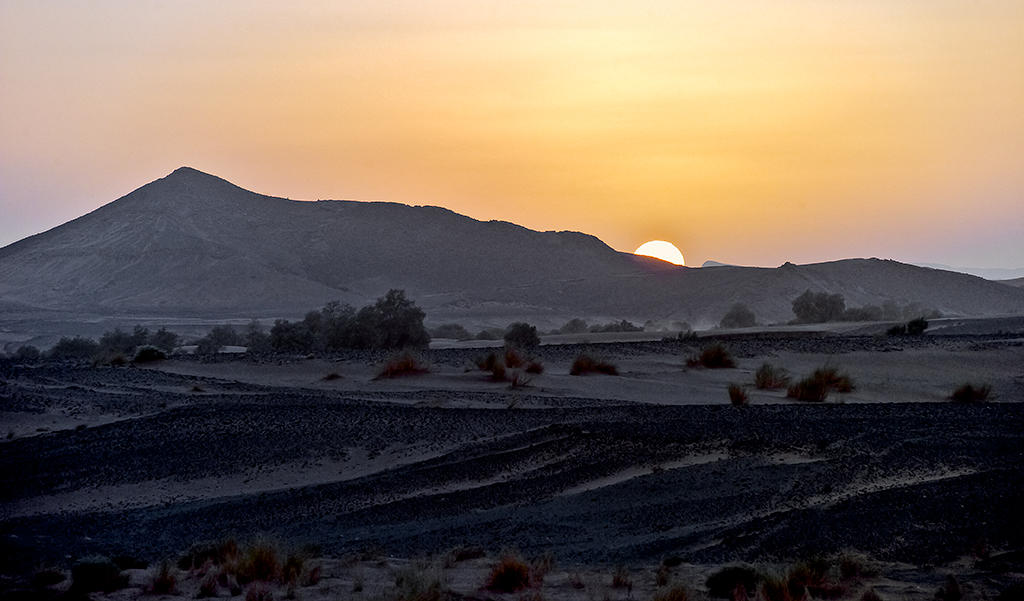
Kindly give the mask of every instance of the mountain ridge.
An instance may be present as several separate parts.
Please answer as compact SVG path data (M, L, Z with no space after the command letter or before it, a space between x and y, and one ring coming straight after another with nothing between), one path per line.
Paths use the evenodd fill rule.
M259 194L191 167L182 167L74 220L0 249L0 314L4 305L97 314L159 313L220 314L236 312L241 316L298 314L333 299L359 306L391 288L402 288L435 318L472 319L579 316L688 321L693 324L715 323L733 302L747 302L761 321L785 321L792 317L790 301L807 288L843 294L849 305L914 302L954 315L1024 314L1024 290L970 276L875 259L851 259L797 266L788 263L778 268L717 266L713 269L688 268L616 251L592 234L569 231L535 231L507 221L480 221L442 207L378 201L327 200L298 201Z

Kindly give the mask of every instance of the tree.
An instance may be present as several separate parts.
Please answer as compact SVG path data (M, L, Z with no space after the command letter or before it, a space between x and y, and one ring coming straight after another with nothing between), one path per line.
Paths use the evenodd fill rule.
M797 323L819 323L842 320L845 309L845 302L841 294L813 293L809 289L792 301L792 309L795 315Z
M516 322L509 325L504 335L504 340L507 345L524 349L530 349L539 346L540 342L536 327L524 322Z
M429 344L430 336L423 324L425 313L410 300L406 298L403 290L391 289L385 296L378 299L375 304L361 309L356 316L356 345L380 349L415 348L424 348Z
M560 333L565 334L573 334L588 332L588 325L585 320L578 318L574 318L565 323L559 330Z
M722 318L720 323L720 327L725 328L735 328L750 327L756 325L756 318L753 312L743 303L735 303Z
M49 350L49 357L55 359L69 359L84 360L93 358L97 353L99 349L99 345L92 339L77 336L73 338L62 337L58 343Z
M162 327L149 337L149 343L163 350L168 353L171 353L179 344L179 336L163 327Z

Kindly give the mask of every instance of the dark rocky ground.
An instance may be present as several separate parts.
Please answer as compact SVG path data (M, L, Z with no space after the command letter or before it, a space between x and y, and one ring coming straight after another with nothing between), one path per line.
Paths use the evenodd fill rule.
M671 554L695 563L783 560L854 549L884 561L935 564L991 550L1024 550L1024 404L1017 402L971 404L917 403L660 406L524 394L522 406L509 409L505 396L449 389L411 392L417 403L389 403L385 392L355 395L188 377L135 368L109 369L61 366L5 367L0 388L5 415L40 412L115 416L116 421L19 437L0 443L0 552L7 570L26 570L47 562L61 565L89 553L128 554L152 561L178 552L197 540L265 533L284 540L316 544L328 555L375 548L401 558L469 543L492 549L516 547L529 554L551 549L563 562L649 564ZM167 498L122 509L25 511L43 497L159 480L182 485L203 478L229 478L258 469L374 457L395 449L409 449L407 462L348 477L253 493L237 493L229 488L207 498ZM750 337L730 344L738 356L753 356L796 347L885 351L895 343L883 338ZM679 353L679 342L614 344L601 349L612 356L657 352L651 345L667 345ZM899 344L1005 345L1006 336L904 341ZM463 362L475 351L434 351L435 362ZM440 397L474 401L470 409L434 406ZM573 355L579 347L543 348L543 352Z

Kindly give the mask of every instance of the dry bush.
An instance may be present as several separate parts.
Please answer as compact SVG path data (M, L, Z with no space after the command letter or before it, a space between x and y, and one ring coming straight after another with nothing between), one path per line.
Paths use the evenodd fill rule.
M238 576L243 583L258 581L267 582L275 581L280 579L282 567L276 546L266 541L260 541L251 545L242 556L238 566Z
M847 374L839 372L836 367L826 366L817 369L809 376L790 386L787 391L787 397L803 401L816 402L823 402L827 397L830 391L834 390L841 393L847 393L853 391L855 387L853 381Z
M515 389L528 387L532 383L532 378L528 376L521 370L512 370L509 379L509 389Z
M429 367L418 354L408 350L404 350L390 357L384 364L379 371L375 379L385 379L424 374L429 372Z
M294 585L298 583L303 574L305 573L304 568L305 561L302 555L290 552L282 566L282 578L283 582Z
M524 365L528 360L514 347L505 347L504 360L506 367L511 368L518 368Z
M868 588L861 596L859 601L883 601L880 595L876 592L874 588Z
M603 359L593 357L585 353L581 353L573 362L570 371L570 375L583 375L591 373L598 373L608 375L618 375L618 368L612 363Z
M706 368L711 369L734 368L736 365L727 348L721 343L714 343L703 348L699 355L695 355L688 358L686 364L690 367L696 367L700 366Z
M582 577L578 572L574 572L568 576L568 581L571 587L575 589L584 589L586 585Z
M633 582L628 569L623 566L618 566L613 574L611 584L612 588L624 588L631 592L633 586Z
M983 402L987 401L992 389L988 384L977 386L970 383L965 383L958 387L949 397L952 401L962 403L968 403Z
M542 585L546 576L555 566L555 557L549 550L541 555L533 559L530 568L533 585L538 587Z
M515 555L508 554L502 557L492 570L488 577L485 588L495 592L515 592L530 586L530 567Z
M157 569L150 574L150 581L146 588L146 592L153 594L171 594L176 592L177 580L177 576L172 567L170 561L162 561Z
M342 379L342 376L336 372L331 372L322 377L322 381L332 381Z
M728 392L731 404L737 406L745 406L750 402L746 391L742 386L735 384L730 384L728 387Z
M654 601L688 601L688 594L685 588L681 585L676 585L666 590L657 592L652 599Z
M781 368L777 368L766 362L761 365L756 371L754 377L754 381L756 388L773 390L783 388L789 385L791 379L786 370Z
M945 582L936 592L934 597L936 601L960 601L963 596L961 588L956 578L952 575L948 575Z
M532 374L542 374L544 370L543 364L537 359L530 359L525 368L525 372Z
M655 581L657 587L661 587L665 586L669 583L671 574L669 567L663 563L659 565L659 566L656 572Z

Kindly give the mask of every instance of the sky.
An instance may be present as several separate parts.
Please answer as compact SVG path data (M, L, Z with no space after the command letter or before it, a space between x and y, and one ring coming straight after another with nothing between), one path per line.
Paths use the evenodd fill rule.
M540 230L578 230L596 235L617 250L631 251L649 239L671 240L693 266L709 260L769 266L861 256L978 267L1024 268L1024 3L1019 0L948 0L542 1L431 0L317 1L0 0L0 246L58 225L185 165L223 177L252 191L298 199L386 200L443 206L478 219L502 219Z

